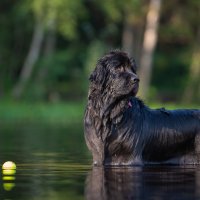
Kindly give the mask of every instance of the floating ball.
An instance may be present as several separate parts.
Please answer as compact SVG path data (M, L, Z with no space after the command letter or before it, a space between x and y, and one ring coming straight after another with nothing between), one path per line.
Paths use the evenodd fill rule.
M3 182L3 186L4 190L8 191L12 190L15 186L14 179L15 181L15 176L14 176L16 172L16 165L15 163L11 161L9 161L5 162L2 166L2 171L3 177L2 175Z
M11 161L8 161L4 163L2 167L3 170L16 170L16 164L15 163Z
M15 163L11 161L8 161L4 163L2 167L2 173L3 175L7 175L11 176L15 174L16 172L16 164Z

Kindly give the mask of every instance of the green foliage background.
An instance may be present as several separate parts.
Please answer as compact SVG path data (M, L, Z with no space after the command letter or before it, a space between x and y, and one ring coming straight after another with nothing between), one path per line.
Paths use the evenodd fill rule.
M111 49L122 48L122 37L125 17L129 12L133 17L133 21L138 24L144 23L145 15L148 8L149 1L129 0L122 1L118 0L98 0L94 1L88 0L20 0L16 1L8 0L1 0L0 5L1 10L0 15L0 22L1 26L0 37L0 99L13 99L12 91L18 81L23 64L29 50L34 29L37 21L43 24L45 30L45 34L41 49L40 54L25 90L22 95L21 100L31 101L57 101L76 100L80 101L86 98L88 82L88 75L94 67L98 58ZM189 74L190 70L192 53L196 41L195 39L200 20L199 15L200 5L199 1L192 0L176 1L170 0L168 1L163 1L161 13L157 47L154 55L153 70L153 74L149 100L163 102L169 101L176 102L184 101L184 92L190 80ZM48 44L48 35L53 31L55 43L51 54L45 54L45 45ZM44 76L41 76L41 72L44 68L46 72ZM198 104L198 100L193 99L190 103L194 103Z

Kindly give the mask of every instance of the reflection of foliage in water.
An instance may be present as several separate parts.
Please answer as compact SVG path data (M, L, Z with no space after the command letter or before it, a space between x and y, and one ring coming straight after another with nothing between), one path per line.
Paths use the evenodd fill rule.
M19 160L19 162L24 162L30 160L34 159L34 153L38 159L40 156L42 160L42 154L49 157L54 157L54 154L57 154L57 159L60 160L58 155L63 156L69 161L79 163L87 157L87 149L85 144L82 125L78 123L65 126L42 125L38 123L37 124L33 124L19 125L14 124L1 126L1 130L0 151L2 152L6 152L7 156L11 156L10 161L13 155L15 160ZM18 152L20 156L15 155ZM5 159L9 160L9 157Z
M44 197L48 199L69 199L83 199L84 189L84 183L86 174L90 166L91 161L86 147L83 135L83 129L81 123L76 123L64 126L65 125L56 125L37 123L20 124L10 123L10 125L2 124L0 128L0 164L10 159L16 163L17 167L16 179L12 182L15 186L12 190L8 191L4 190L2 194L5 199L18 197L21 199L26 199L33 195L32 199L44 199Z

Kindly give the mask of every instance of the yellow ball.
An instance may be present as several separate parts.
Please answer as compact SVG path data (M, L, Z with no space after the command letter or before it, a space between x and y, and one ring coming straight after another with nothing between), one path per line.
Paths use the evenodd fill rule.
M3 170L16 170L16 164L15 163L11 161L8 161L4 163L2 167Z

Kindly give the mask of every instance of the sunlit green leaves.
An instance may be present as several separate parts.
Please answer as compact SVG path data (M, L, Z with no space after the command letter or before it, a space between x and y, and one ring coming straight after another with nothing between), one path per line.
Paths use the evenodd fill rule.
M72 39L76 38L77 34L77 31L76 31L78 20L86 15L86 11L84 6L83 4L83 0L73 0L75 1L69 0L26 0L30 2L30 6L36 18L43 21L46 26L53 21L55 21L57 30L63 35L67 38Z
M120 21L127 13L125 12L130 12L134 15L142 14L141 13L141 12L143 9L144 8L140 6L144 3L143 2L142 0L106 0L101 0L103 1L98 1L95 3L99 4L100 7L106 15L106 16L109 20L116 21Z

